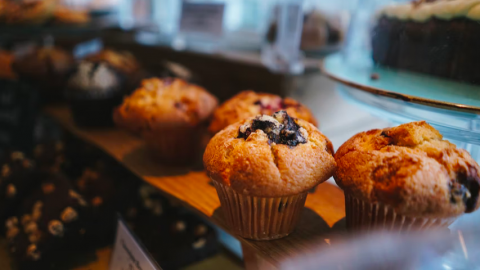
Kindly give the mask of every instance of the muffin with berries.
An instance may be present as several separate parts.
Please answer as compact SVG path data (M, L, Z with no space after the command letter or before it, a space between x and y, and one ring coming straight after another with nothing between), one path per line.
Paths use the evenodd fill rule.
M213 182L217 191L227 223L233 232L245 238L260 240L268 240L280 238L288 235L294 228L299 219L309 190L331 177L335 169L335 161L333 157L333 147L330 141L313 125L304 120L292 118L286 111L280 111L271 115L260 115L231 125L214 136L208 145L203 158L206 171Z
M479 208L480 174L480 167L466 151L443 139L440 133L424 121L405 124L391 128L372 130L355 135L341 146L335 155L337 167L334 177L336 182L345 192L347 227L351 229L372 229L399 230L426 229L436 227L446 227L462 214L472 212Z
M152 78L141 81L141 86L130 95L124 99L123 104L115 110L114 119L116 124L143 137L154 156L163 161L171 161L175 163L191 162L199 148L203 131L211 115L218 104L217 99L202 87L188 83L180 79L168 78L164 79Z
M276 95L264 93L258 93L249 90L241 92L225 102L215 110L209 130L213 135L228 126L239 121L261 114L272 115L275 111L284 110L292 117L304 120L316 126L317 126L317 121L308 108L295 100L290 98L282 98Z

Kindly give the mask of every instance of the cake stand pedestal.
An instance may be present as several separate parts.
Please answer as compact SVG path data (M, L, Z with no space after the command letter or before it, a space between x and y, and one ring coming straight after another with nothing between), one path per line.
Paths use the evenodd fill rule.
M396 125L407 122L425 120L441 132L444 137L469 152L476 161L480 163L480 86L460 83L424 75L375 67L366 59L362 61L345 61L344 56L340 53L326 57L321 64L321 70L329 77L339 83L338 90L345 99L367 110L371 113Z

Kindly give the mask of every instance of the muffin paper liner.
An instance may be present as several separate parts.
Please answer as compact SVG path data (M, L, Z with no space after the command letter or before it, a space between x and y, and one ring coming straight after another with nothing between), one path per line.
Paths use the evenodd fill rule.
M458 217L448 218L432 218L410 217L396 213L393 208L387 206L379 203L372 203L361 200L345 193L346 221L348 230L356 230L369 231L375 229L375 230L398 231L423 230L438 228L446 228L455 221Z
M202 133L200 127L165 127L164 129L152 131L143 131L142 136L146 143L149 150L153 157L167 163L177 163L182 164L192 162L196 157L199 151Z
M220 200L227 225L233 233L245 238L256 240L270 240L282 238L290 234L294 229L300 218L307 196L307 192L301 193L296 195L280 197L262 197L250 196L238 193L231 188L227 186L212 180L216 189Z

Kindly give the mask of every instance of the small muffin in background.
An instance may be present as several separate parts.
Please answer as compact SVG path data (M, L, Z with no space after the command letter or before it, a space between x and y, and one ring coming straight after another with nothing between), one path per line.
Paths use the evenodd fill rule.
M7 24L41 24L52 18L53 14L58 3L58 0L53 0L31 1L23 0L21 1L10 1L11 3L3 5L8 9L4 14L3 19Z
M311 123L315 126L317 126L317 121L308 108L295 100L290 98L286 98L282 99L280 96L264 93L258 93L249 90L241 92L225 102L215 110L209 130L213 135L228 126L239 121L261 114L272 115L275 111L284 110L292 117L301 119Z
M12 65L13 70L18 74L20 79L29 83L36 87L38 87L43 98L47 101L57 100L62 97L64 88L69 74L74 70L75 64L75 59L71 53L57 47L40 47L22 56L16 57L13 62Z
M66 89L66 97L70 104L74 120L78 125L90 127L100 127L113 125L112 113L114 108L120 104L124 93L124 88L122 87L123 77L115 70L110 66L105 63L96 63L87 61L83 61L78 65L77 69L68 81Z
M17 76L13 70L12 65L14 58L13 54L7 51L3 50L0 49L0 79L14 80L18 77Z
M130 95L124 99L123 104L115 110L114 119L116 124L143 137L154 155L164 162L185 163L192 161L199 149L201 140L206 124L218 103L217 99L203 88L186 82L180 79L168 78L164 79L152 78L141 81L141 86Z
M299 219L309 190L331 177L335 169L334 151L331 142L313 125L303 120L290 117L286 111L278 111L271 116L261 115L233 124L216 134L211 140L206 149L203 160L208 175L212 180L218 193L227 224L235 234L245 238L257 240L270 240L284 237L291 233Z
M116 70L127 78L126 85L127 91L130 92L137 88L142 80L146 77L145 72L141 65L135 57L131 53L124 51L118 51L109 49L105 49L93 54L88 56L84 59L91 62L99 63L103 62L107 63Z
M355 135L341 146L335 155L337 169L334 177L336 182L345 191L347 227L351 229L372 229L399 230L424 229L449 226L455 219L464 213L472 212L479 208L480 167L471 157L468 152L443 139L440 133L424 121L405 124L391 128L372 130Z
M88 23L90 20L90 16L87 10L75 10L67 8L63 6L60 6L55 9L53 16L54 23L59 24L70 24L68 25L83 24Z

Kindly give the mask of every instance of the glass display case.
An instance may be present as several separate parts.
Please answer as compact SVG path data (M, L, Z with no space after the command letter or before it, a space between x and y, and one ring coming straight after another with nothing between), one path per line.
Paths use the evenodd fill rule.
M480 157L480 85L476 77L479 57L478 52L472 49L479 41L474 31L478 25L480 5L478 1L381 1L371 0L360 3L353 17L344 49L341 53L327 57L323 63L323 71L330 77L339 82L339 90L345 98L365 108L380 117L385 118L396 124L416 120L425 120L432 124L448 138L469 151L478 161Z

